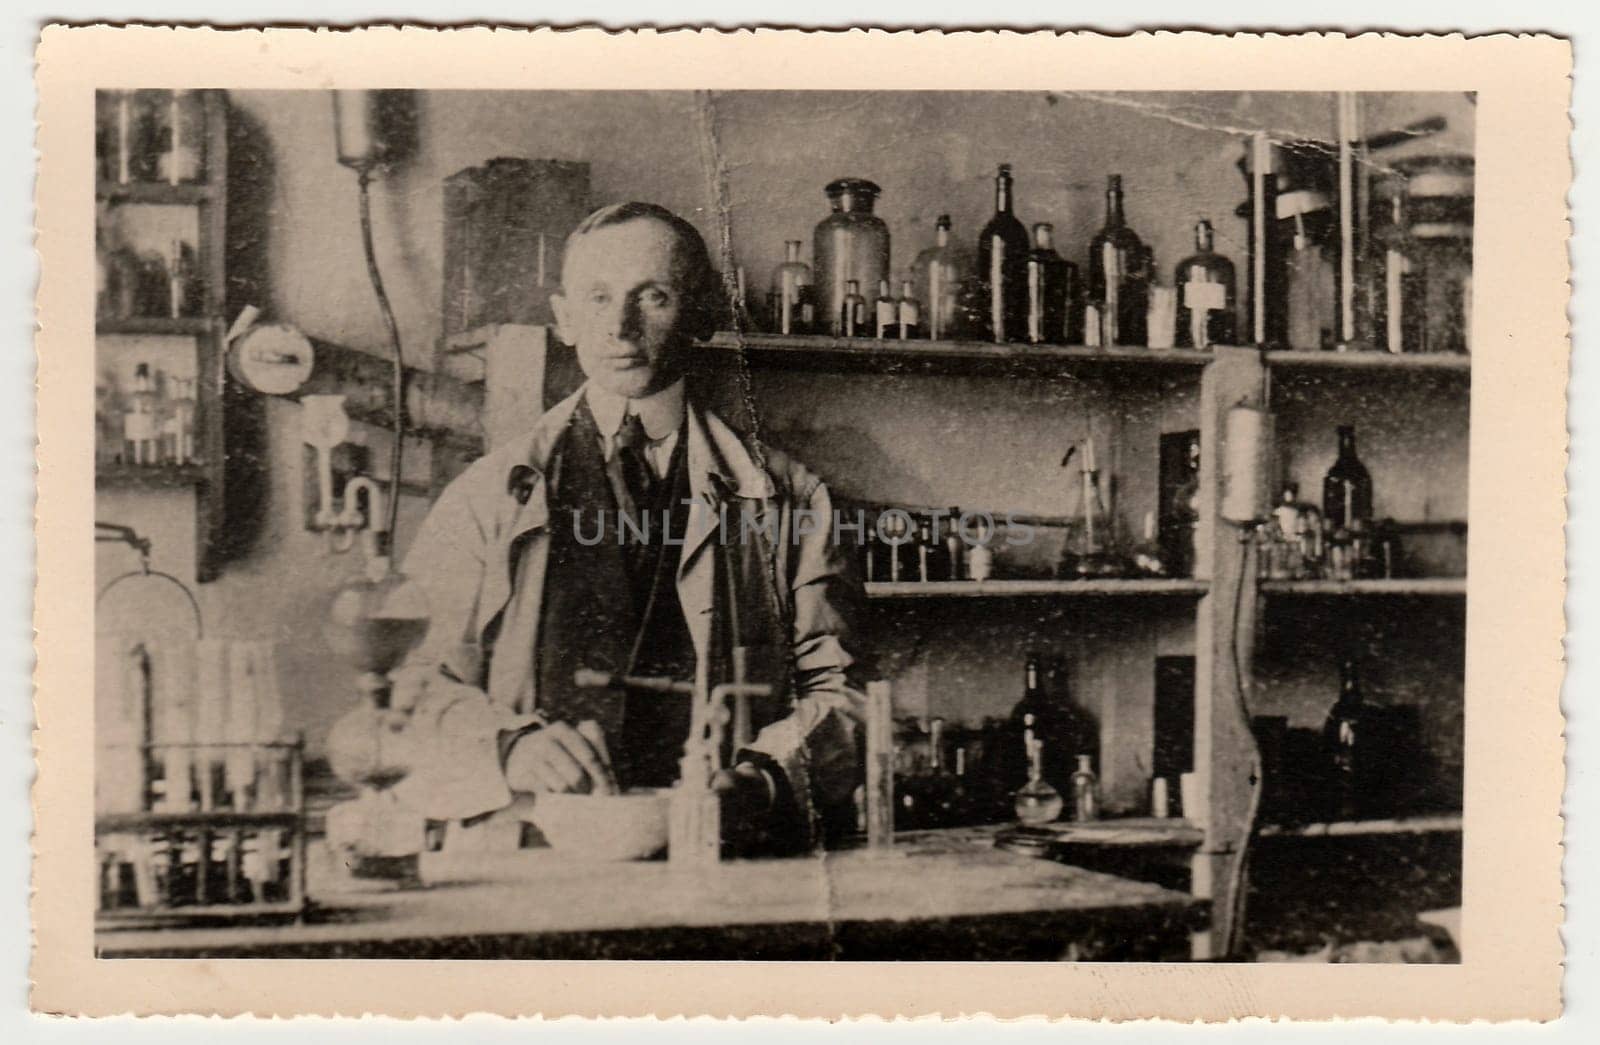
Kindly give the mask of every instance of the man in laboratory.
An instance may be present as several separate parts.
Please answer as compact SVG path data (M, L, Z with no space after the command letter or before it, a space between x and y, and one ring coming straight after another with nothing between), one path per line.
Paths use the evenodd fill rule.
M691 364L695 338L715 328L714 276L704 242L691 224L655 204L627 203L604 207L584 220L567 241L560 291L551 298L560 337L575 347L586 384L539 419L526 434L493 449L453 482L434 505L405 562L430 599L431 631L396 686L413 708L414 773L397 788L399 799L434 820L470 820L544 792L582 792L672 785L689 728L690 698L626 688L587 688L574 681L580 668L633 676L728 680L737 660L748 681L772 683L774 699L753 701L731 724L730 770L719 775L725 838L748 850L794 851L815 845L849 818L858 772L855 698L846 685L848 608L857 591L835 537L828 489L796 461L735 431L697 400Z

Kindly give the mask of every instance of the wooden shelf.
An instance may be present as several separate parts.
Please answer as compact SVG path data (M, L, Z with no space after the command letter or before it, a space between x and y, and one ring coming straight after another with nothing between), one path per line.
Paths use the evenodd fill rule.
M259 827L292 827L299 823L302 813L292 810L253 811L217 810L161 813L155 812L102 814L95 817L95 829L98 834L137 832L143 830L182 827L210 828L217 829Z
M875 599L1035 597L1090 597L1137 596L1200 597L1208 591L1208 583L1202 580L1182 579L1031 580L869 582L865 586L867 597Z
M1466 577L1446 578L1404 578L1348 581L1340 580L1261 580L1259 589L1263 594L1280 595L1335 596L1439 596L1464 597L1468 590Z
M96 325L96 336L112 335L137 336L203 336L211 332L215 321L211 316L170 318L166 317L134 317L111 320L97 320Z
M206 467L200 464L135 466L133 465L97 465L95 476L96 486L154 489L172 489L196 487L208 481L209 477Z
M1463 817L1459 814L1435 814L1409 817L1288 825L1264 825L1259 833L1263 837L1299 837L1310 838L1435 833L1460 833L1463 828Z
M1267 364L1274 369L1295 370L1343 370L1393 372L1425 371L1470 374L1471 355L1448 353L1431 353L1395 354L1378 351L1319 351L1273 350L1265 353Z
M96 193L98 199L111 202L179 206L194 206L208 202L213 194L208 184L183 184L175 185L151 182L138 182L120 183L113 181L102 181L97 184Z
M718 332L706 343L706 347L757 365L824 370L865 370L888 373L938 369L1003 372L1039 370L1071 371L1106 368L1198 375L1211 359L1210 353L1175 349L1155 349L1121 346L1112 348L1054 345L1005 344L972 341L886 340L816 336Z

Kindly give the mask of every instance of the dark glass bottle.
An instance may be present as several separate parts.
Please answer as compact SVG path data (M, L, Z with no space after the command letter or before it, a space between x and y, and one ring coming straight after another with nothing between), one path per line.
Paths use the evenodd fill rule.
M1026 227L1013 215L1013 182L1010 164L1001 164L996 179L996 212L981 232L978 244L977 277L986 295L985 332L989 339L996 342L1019 341L1026 339L1027 299L1026 278L1030 244Z
M1001 749L1007 756L1005 789L1013 791L1024 783L1028 775L1027 757L1023 745L1023 734L1030 719L1033 735L1042 745L1043 780L1063 795L1070 792L1071 754L1075 749L1074 722L1066 712L1066 693L1049 694L1043 683L1042 657L1037 653L1030 653L1026 656L1023 693L1011 713L1009 724L1010 736Z
M1108 177L1106 224L1091 240L1089 256L1088 295L1099 308L1103 329L1101 345L1143 345L1147 338L1148 289L1151 277L1151 255L1139 237L1126 225L1123 212L1123 197L1120 174Z
M1358 520L1365 524L1372 519L1373 487L1370 475L1357 455L1354 426L1338 426L1338 457L1325 475L1323 490L1323 516L1329 526L1350 530Z
M1027 262L1027 340L1032 343L1063 343L1067 338L1067 315L1069 288L1068 270L1073 268L1056 252L1053 242L1053 226L1047 222L1033 225L1033 246Z
M1235 343L1236 299L1236 277L1233 262L1213 251L1213 230L1209 221L1201 220L1195 226L1196 253L1180 262L1175 271L1174 284L1177 292L1176 343L1179 347L1205 349L1217 344L1230 345Z
M1329 777L1325 815L1334 820L1347 820L1360 816L1366 772L1366 729L1369 716L1360 687L1354 662L1347 660L1341 663L1339 693L1325 720L1323 731L1324 751Z

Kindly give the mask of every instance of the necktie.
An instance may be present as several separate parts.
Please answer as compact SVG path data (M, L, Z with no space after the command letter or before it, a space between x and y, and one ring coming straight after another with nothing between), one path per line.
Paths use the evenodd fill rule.
M616 437L616 451L624 483L637 511L643 512L653 508L655 479L644 451L649 440L638 414L630 414L625 417Z

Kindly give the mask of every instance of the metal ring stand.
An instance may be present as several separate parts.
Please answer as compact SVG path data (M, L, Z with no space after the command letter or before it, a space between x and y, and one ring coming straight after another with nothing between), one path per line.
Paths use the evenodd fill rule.
M178 589L184 596L194 617L196 638L204 638L203 615L197 599L192 590L180 579L168 573L150 568L151 541L141 537L131 528L115 524L96 522L96 542L127 543L139 553L140 567L116 576L104 585L96 595L95 604L97 609L111 590L126 581L143 578L164 581Z

